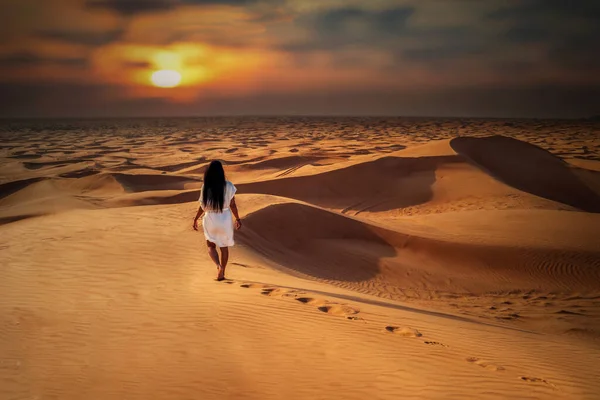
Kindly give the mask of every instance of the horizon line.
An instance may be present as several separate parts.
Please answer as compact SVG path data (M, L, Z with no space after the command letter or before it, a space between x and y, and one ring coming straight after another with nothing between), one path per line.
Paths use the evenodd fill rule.
M131 119L192 119L196 118L200 119L205 118L395 118L418 119L472 119L515 120L583 120L596 121L600 120L600 114L588 116L570 117L514 116L454 116L432 115L423 115L359 114L351 115L339 114L243 114L216 114L212 115L174 115L152 116L142 115L120 116L111 115L101 116L0 116L0 121L15 120L91 120L114 119L118 120Z

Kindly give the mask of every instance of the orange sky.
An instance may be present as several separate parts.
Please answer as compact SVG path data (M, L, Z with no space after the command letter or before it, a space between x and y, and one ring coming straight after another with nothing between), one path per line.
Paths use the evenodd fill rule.
M486 109L509 115L511 99L536 98L543 89L558 97L574 91L582 91L584 112L594 111L588 100L600 86L599 57L593 51L600 13L596 1L584 0L569 8L552 1L525 0L508 7L504 1L473 2L466 0L383 1L163 0L10 0L0 4L0 85L9 94L31 91L29 106L9 97L1 102L15 114L69 114L50 98L62 87L76 97L99 98L108 115L126 101L133 113L144 114L149 100L165 105L166 112L177 107L202 113L204 103L265 101L264 108L254 106L255 113L270 113L266 99L286 101L290 113L327 113L324 99L319 110L312 105L319 94L328 99L346 99L351 92L358 103L348 113L382 113L453 114L454 110L445 111L440 99L456 96L464 103L460 112L477 116L485 92L507 99ZM164 69L177 70L182 76L181 86L169 89L153 87L150 78L153 72ZM418 107L403 106L405 96L420 94ZM390 98L398 107L374 107L382 98ZM56 104L51 111L35 104ZM228 114L227 105L216 112ZM230 109L231 113L244 113L244 110ZM573 113L565 103L565 114Z

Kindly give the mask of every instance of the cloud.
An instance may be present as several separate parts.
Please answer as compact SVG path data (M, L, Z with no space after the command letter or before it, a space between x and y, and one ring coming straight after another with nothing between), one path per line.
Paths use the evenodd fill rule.
M102 9L112 11L122 15L129 16L139 14L157 12L170 10L176 7L177 3L172 0L86 0L86 7L90 9Z
M54 65L58 66L84 68L88 66L88 62L87 58L81 57L68 57L64 58L52 57L44 57L33 53L25 52L11 54L3 56L0 56L0 67L17 68L33 66L41 66Z
M401 52L402 59L421 62L434 62L448 60L461 59L482 54L484 50L480 47L466 43L462 44L456 43L452 45L447 45L449 44L433 47L424 47L407 49Z
M130 16L147 13L157 13L163 11L169 11L184 5L213 6L219 5L232 6L246 6L257 2L257 0L86 0L86 7L93 9L102 9L111 11L126 16Z
M200 109L217 113L249 113L298 111L304 113L325 112L415 114L471 114L560 115L573 115L593 108L597 102L583 86L595 88L599 85L600 52L596 51L600 28L600 2L593 0L525 0L521 1L425 0L220 0L21 0L0 5L0 66L3 70L2 82L24 82L34 78L48 85L21 89L40 100L11 108L58 115L62 111L89 115L94 108L110 114L161 112L180 115ZM184 70L211 78L196 79L186 88L197 93L185 106L154 97L156 92L148 91L148 72L157 67L152 61L160 52L174 52L183 57ZM80 102L68 103L62 97L61 86ZM147 100L126 98L137 88ZM245 86L255 96L238 97ZM209 95L210 99L200 104L195 97ZM185 54L191 47L200 53L192 57ZM267 87L276 89L278 94L262 92ZM325 99L314 90L331 95ZM98 83L77 86L75 82Z
M115 42L121 39L125 32L125 28L113 30L96 32L77 31L59 30L44 30L38 31L36 35L41 38L61 41L81 45L96 47L101 46Z
M591 38L600 33L600 2L593 0L580 0L576 3L560 0L526 0L509 7L500 7L486 15L486 19L490 21L498 21L504 23L507 27L504 38L516 43L527 43L534 42L554 44L570 40L575 37L580 38Z
M600 3L595 0L579 0L576 2L561 0L521 0L523 1L514 2L509 6L500 6L495 10L488 14L488 18L497 19L517 19L556 16L562 19L571 18L576 18L596 20L600 18Z
M180 0L183 4L204 5L217 5L238 6L243 6L258 3L260 0Z
M507 7L501 7L487 15L487 20L503 22L508 27L504 32L503 38L516 45L535 45L545 50L546 58L540 62L564 68L571 68L588 71L600 67L600 53L598 49L598 37L600 37L600 2L593 0L581 0L574 2L559 0L529 0Z
M380 47L405 34L408 21L415 11L414 7L399 7L381 10L371 10L353 7L346 8L336 8L298 16L294 22L299 29L305 30L311 38L282 43L281 48L290 51L330 50L345 46L371 46Z
M395 36L403 31L410 16L414 14L415 10L413 7L402 7L376 11L372 11L356 8L348 8L334 9L317 16L314 26L320 33L329 34L353 34L354 23L361 24L365 24L370 33L374 31L386 35L390 35Z

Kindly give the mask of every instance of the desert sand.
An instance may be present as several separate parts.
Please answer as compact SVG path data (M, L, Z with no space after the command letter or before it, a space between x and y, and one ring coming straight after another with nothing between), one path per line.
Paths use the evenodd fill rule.
M0 157L0 399L549 399L600 399L600 126L597 122L541 121L301 118L210 119L2 122ZM211 159L223 160L229 178L238 187L237 201L245 226L236 236L225 283L213 281L217 271L206 253L202 232L191 230L204 169Z

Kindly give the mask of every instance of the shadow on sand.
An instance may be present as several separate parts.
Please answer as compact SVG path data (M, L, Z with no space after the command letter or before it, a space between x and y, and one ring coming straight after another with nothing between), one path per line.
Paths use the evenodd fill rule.
M451 140L450 145L455 151L492 176L508 185L525 192L574 207L584 211L596 213L600 212L600 197L576 175L571 167L565 162L547 151L534 145L511 138L502 136L492 136L483 138L461 137Z

